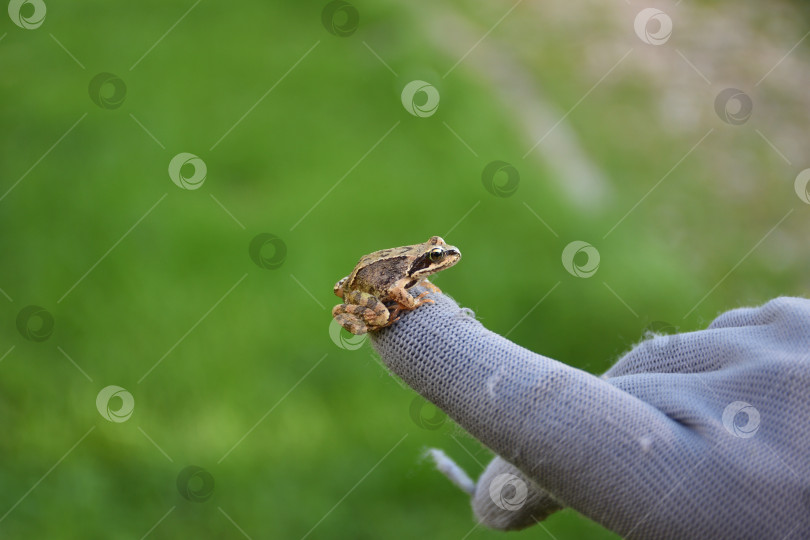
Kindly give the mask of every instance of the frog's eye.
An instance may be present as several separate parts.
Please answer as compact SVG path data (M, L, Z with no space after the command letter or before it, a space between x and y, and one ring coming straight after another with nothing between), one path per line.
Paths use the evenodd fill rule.
M428 256L432 262L439 262L443 260L445 256L445 250L441 248L434 248L429 251Z

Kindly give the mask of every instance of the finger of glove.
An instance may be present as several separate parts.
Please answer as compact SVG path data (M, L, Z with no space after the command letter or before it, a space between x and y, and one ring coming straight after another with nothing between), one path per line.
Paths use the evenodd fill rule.
M477 521L490 528L501 530L519 530L533 525L563 507L559 503L517 468L497 455L487 467L478 480L472 500L472 508Z
M678 478L671 464L686 468L698 462L704 449L701 438L651 406L595 376L527 350L484 328L447 296L434 294L435 303L404 314L398 323L371 336L371 342L390 369L424 397L438 406L479 440L515 466L562 503L618 530L629 530L643 513L650 513Z
M810 300L784 297L772 300L758 308L740 308L725 313L716 318L707 329L695 332L656 336L637 345L604 374L605 379L641 373L699 373L717 371L727 367L738 366L754 360L773 357L773 351L778 351L782 354L805 356L810 348Z
M777 425L791 421L792 412L804 408L799 405L810 369L810 300L784 297L771 300L760 307L735 309L721 315L705 330L669 336L661 344L655 345L661 338L640 344L623 358L603 376L611 384L650 404L678 422L701 432L706 439L721 440L728 434L722 418L727 408L741 403L752 406L781 420L766 422L759 437L773 437L772 444L779 446L789 445L782 434L789 432ZM795 430L790 430L789 441L800 440Z

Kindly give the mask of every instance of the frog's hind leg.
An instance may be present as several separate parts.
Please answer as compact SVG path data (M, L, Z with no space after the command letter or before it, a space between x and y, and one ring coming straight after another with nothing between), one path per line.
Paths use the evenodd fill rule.
M347 308L352 308L351 313L362 314L363 318L370 324L376 326L383 326L388 322L389 312L384 303L379 300L378 298L371 294L359 291L350 291L345 297Z
M345 276L345 277L338 281L335 285L333 290L334 290L335 295L341 298L343 298L344 294L343 291L343 287L346 281L348 280L349 276Z
M333 316L340 314L350 314L367 323L376 326L382 326L388 321L389 312L381 303L382 311L364 306L352 304L343 304L335 307L333 311Z
M386 306L389 312L389 320L388 324L390 325L399 320L399 314L402 310L401 306L395 302L391 302Z
M344 295L346 303L338 305L333 308L333 317L351 332L357 334L356 325L362 325L365 329L359 333L384 327L389 324L389 312L385 305L378 299L370 294L358 291L350 291Z
M334 315L335 320L345 329L355 335L361 335L367 333L369 328L364 321L359 318L354 314L348 313L339 313Z

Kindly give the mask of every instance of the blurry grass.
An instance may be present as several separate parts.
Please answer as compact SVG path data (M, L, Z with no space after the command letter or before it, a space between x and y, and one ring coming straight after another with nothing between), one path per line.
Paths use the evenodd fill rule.
M356 352L337 349L327 335L333 283L348 272L362 253L446 234L464 252L464 262L436 280L494 331L507 332L559 281L557 289L509 335L521 345L595 373L603 371L656 319L692 330L721 310L781 294L808 294L797 265L774 270L778 252L750 258L685 321L682 317L782 215L780 194L765 188L745 202L708 189L700 160L689 160L604 241L601 237L701 136L682 137L646 120L657 96L626 72L591 96L567 119L588 154L612 182L617 199L590 215L566 198L541 161L520 159L530 145L492 96L492 83L469 75L463 63L447 79L440 78L453 63L421 35L419 12L393 3L361 5L361 29L348 39L332 37L320 25L321 4L200 4L130 71L131 67L191 5L185 2L146 2L115 5L87 1L68 8L49 3L46 23L37 31L21 31L4 17L0 23L1 108L0 191L5 192L86 112L87 116L0 203L1 287L14 301L0 300L1 352L15 348L0 364L0 417L3 423L0 513L11 508L90 427L96 428L0 525L4 537L140 538L171 509L152 537L236 537L222 510L252 537L302 537L404 436L408 437L314 530L312 538L464 537L473 527L468 501L419 457L426 446L444 447L475 475L481 468L450 436L454 436L484 464L491 455L448 423L435 432L418 428L408 414L414 394L385 373L366 345ZM567 111L599 77L582 69L583 45L571 39L565 47L536 47L526 64L560 111ZM404 112L398 97L404 83L417 77L435 83L443 100L435 117L420 120ZM576 238L596 244L603 261L594 279L574 279L560 265L561 248ZM167 178L168 161L179 152L196 152L208 165L208 179L200 191L180 191ZM103 421L94 407L96 393L109 384L124 386L136 396L135 414L123 425ZM516 197L493 198L481 186L480 169L495 158L517 164L522 180ZM15 314L29 303L45 306L57 320L53 336L44 343L25 342L15 330ZM249 240L262 231L277 234L288 244L287 262L277 271L260 270L246 255ZM128 84L123 107L102 111L87 98L87 82L100 71L114 72ZM205 467L217 481L213 498L202 505L179 497L174 479L189 464ZM558 538L613 536L568 509L543 523ZM165 193L165 199L58 304L57 300ZM512 17L489 38L519 49L521 17ZM211 151L213 145L317 41L317 47ZM222 461L217 461L326 354L325 360ZM312 207L395 123L397 128L320 203ZM529 43L561 43L551 23ZM468 14L485 31L501 11ZM365 40L400 74L396 78L362 45ZM55 347L63 348L94 380L89 383ZM444 119L479 154L477 158L441 124ZM84 71L55 44L50 32L88 68ZM204 320L199 319L246 274L245 279ZM556 238L526 209L526 203L555 229ZM165 147L164 151L129 116L135 115ZM501 538L479 526L469 538ZM605 286L606 282L637 312L636 318ZM212 200L212 194L246 227L245 231ZM139 384L139 378L173 347L172 352ZM166 460L139 428L171 457ZM509 536L536 537L538 529Z

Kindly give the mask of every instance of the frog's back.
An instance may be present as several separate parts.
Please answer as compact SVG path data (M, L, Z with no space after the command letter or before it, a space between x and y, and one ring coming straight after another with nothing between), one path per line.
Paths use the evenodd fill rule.
M357 276L363 270L374 264L374 261L378 260L379 254L390 251L391 250L382 250L362 256L348 277L347 284L353 286L357 280Z
M365 255L360 259L350 275L349 276L349 282L356 281L354 279L361 270L388 260L396 260L400 262L400 258L405 256L413 246L402 246L404 247L390 248L381 250Z
M403 246L401 247L391 248L380 250L364 256L359 260L358 267L364 266L373 262L387 259L391 259L406 255L412 252L416 246Z
M380 295L386 292L391 288L397 286L399 281L408 281L403 272L407 267L407 258L403 256L379 260L362 267L357 272L353 284L353 288L376 295Z

